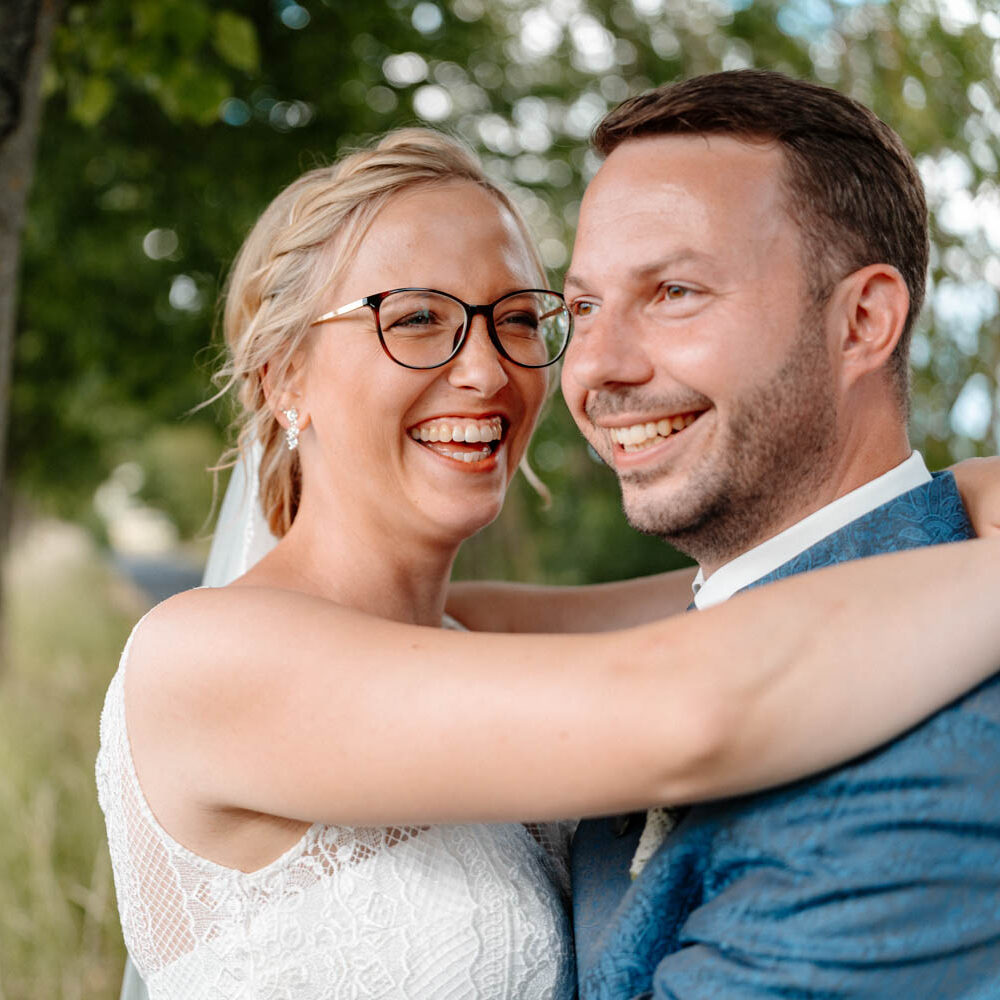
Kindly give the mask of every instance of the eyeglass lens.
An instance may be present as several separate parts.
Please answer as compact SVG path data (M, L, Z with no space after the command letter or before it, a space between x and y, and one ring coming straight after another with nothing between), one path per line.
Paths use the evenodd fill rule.
M462 303L443 295L423 290L409 291L403 290L387 295L379 305L379 321L386 349L398 362L415 367L432 367L449 360L462 337L467 319ZM496 333L504 349L513 360L526 366L543 366L558 357L565 345L570 329L570 315L562 299L553 293L526 291L509 295L495 304L493 312Z

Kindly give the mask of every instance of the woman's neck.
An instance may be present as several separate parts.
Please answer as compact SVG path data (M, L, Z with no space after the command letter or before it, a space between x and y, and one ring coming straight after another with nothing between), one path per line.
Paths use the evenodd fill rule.
M247 574L247 582L285 587L309 593L380 617L412 624L439 626L442 618L452 565L460 543L452 544L416 535L339 511L340 517L326 509L320 518L304 503L292 526L273 551Z

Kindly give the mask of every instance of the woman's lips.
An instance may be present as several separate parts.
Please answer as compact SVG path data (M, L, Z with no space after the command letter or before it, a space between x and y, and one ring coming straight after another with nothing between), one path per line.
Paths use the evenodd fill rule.
M503 418L498 415L491 415L487 417L471 417L451 416L430 418L411 427L408 432L412 439L441 456L467 465L481 463L491 458L501 446L505 428Z

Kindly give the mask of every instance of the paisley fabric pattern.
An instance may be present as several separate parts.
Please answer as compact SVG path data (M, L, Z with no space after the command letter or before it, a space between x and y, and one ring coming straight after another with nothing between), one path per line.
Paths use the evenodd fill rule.
M634 883L624 874L642 823L634 823L621 837L607 820L583 823L574 843L574 908L582 1000L623 1000L627 998L918 998L982 1000L1000 995L1000 682L996 676L892 743L847 765L776 790L692 807ZM944 474L845 527L783 566L760 583L849 559L968 538L973 534L951 475ZM892 594L872 594L872 600L892 600Z

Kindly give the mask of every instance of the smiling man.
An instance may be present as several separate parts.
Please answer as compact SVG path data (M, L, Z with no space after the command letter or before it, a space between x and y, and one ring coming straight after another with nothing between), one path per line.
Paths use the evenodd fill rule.
M932 477L907 440L909 337L923 298L928 255L926 208L919 175L898 136L864 107L831 90L761 70L701 77L640 95L610 113L597 129L594 145L607 158L585 195L566 291L577 326L563 372L563 393L585 437L619 475L625 512L633 526L667 540L699 561L695 606L706 608L747 587L834 562L968 537L972 532L950 475ZM994 766L1000 746L1000 684L991 682L877 754L790 788L663 815L641 816L583 823L574 846L574 906L582 997L988 997L1000 992L1000 787Z

